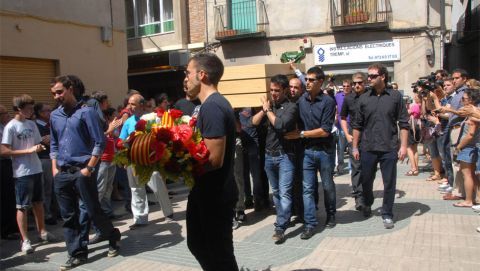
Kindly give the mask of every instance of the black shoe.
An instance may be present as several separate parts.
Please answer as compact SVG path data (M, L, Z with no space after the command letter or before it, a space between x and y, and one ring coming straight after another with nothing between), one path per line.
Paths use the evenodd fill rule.
M362 211L364 207L365 207L361 198L355 198L355 209L358 211Z
M121 237L120 230L119 232L118 228L114 228L114 230L110 238L109 243L109 247L107 256L110 257L114 257L118 255L120 249L119 244Z
M372 213L371 206L363 206L363 216L368 218L369 217L373 214Z
M336 222L335 215L330 215L329 217L328 215L325 223L325 227L328 228L332 228L336 226Z
M131 230L133 230L143 227L144 227L148 224L133 224L129 226L130 231Z
M237 211L236 213L235 220L239 222L245 222L246 218L246 213L245 215L244 211Z
M306 240L311 238L314 234L314 229L312 228L306 227L300 236L301 239Z
M123 217L125 215L121 214L113 214L109 216L109 219L112 220L117 220Z
M50 225L55 225L57 224L57 220L53 217L49 217L51 218L45 219L45 224Z
M130 213L131 214L132 214L131 207L131 205L129 204L124 206L126 207L125 208L126 212Z
M96 244L100 242L106 241L107 239L100 235L95 235L93 239L91 240L89 240L88 244L91 245Z
M245 208L248 209L252 209L254 207L253 200L250 198L249 198L245 200L244 205L245 203Z
M285 237L284 232L283 230L275 230L275 233L273 234L272 239L273 239L275 244L280 244L284 242L285 241Z
M148 206L152 206L157 204L156 203L152 201L148 201Z
M66 263L65 263L60 266L60 270L69 270L74 268L87 262L87 257L85 256L79 256L81 255L74 257L73 256L68 259Z

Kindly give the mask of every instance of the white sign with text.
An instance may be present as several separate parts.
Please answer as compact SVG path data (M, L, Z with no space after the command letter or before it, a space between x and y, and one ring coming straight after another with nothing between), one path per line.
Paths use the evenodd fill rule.
M343 64L354 63L377 62L391 61L400 60L400 43L398 39L383 41L357 42L347 43L316 45L314 47L315 65L326 65Z

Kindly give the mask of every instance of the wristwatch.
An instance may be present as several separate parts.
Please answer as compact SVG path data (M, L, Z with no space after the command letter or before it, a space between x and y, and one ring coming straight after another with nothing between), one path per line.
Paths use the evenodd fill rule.
M90 173L94 173L95 171L95 167L92 167L87 165L86 167L87 169Z
M305 131L301 131L300 134L300 138L304 138L305 137L304 132Z

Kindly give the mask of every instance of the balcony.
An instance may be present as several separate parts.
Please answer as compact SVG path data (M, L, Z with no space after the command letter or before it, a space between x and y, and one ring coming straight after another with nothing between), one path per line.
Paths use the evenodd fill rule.
M331 24L332 31L338 31L362 29L388 29L390 22L391 24L392 14L390 2L389 0L330 0L331 16L332 19Z
M253 38L260 38L266 36L267 28L269 24L264 1L262 0L233 0L228 4L214 6L215 39L222 41L242 39Z

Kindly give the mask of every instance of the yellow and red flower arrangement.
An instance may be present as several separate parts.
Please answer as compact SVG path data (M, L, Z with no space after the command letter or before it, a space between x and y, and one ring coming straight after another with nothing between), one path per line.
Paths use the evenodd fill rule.
M160 109L155 112L143 116L137 123L135 129L126 140L117 144L119 150L115 156L114 163L123 166L132 166L135 175L138 176L140 184L146 184L154 171L158 171L163 177L176 181L183 179L188 186L192 187L194 183L194 176L204 174L203 165L208 161L209 153L200 133L196 127L196 118L185 115L180 110L172 109L165 111Z

